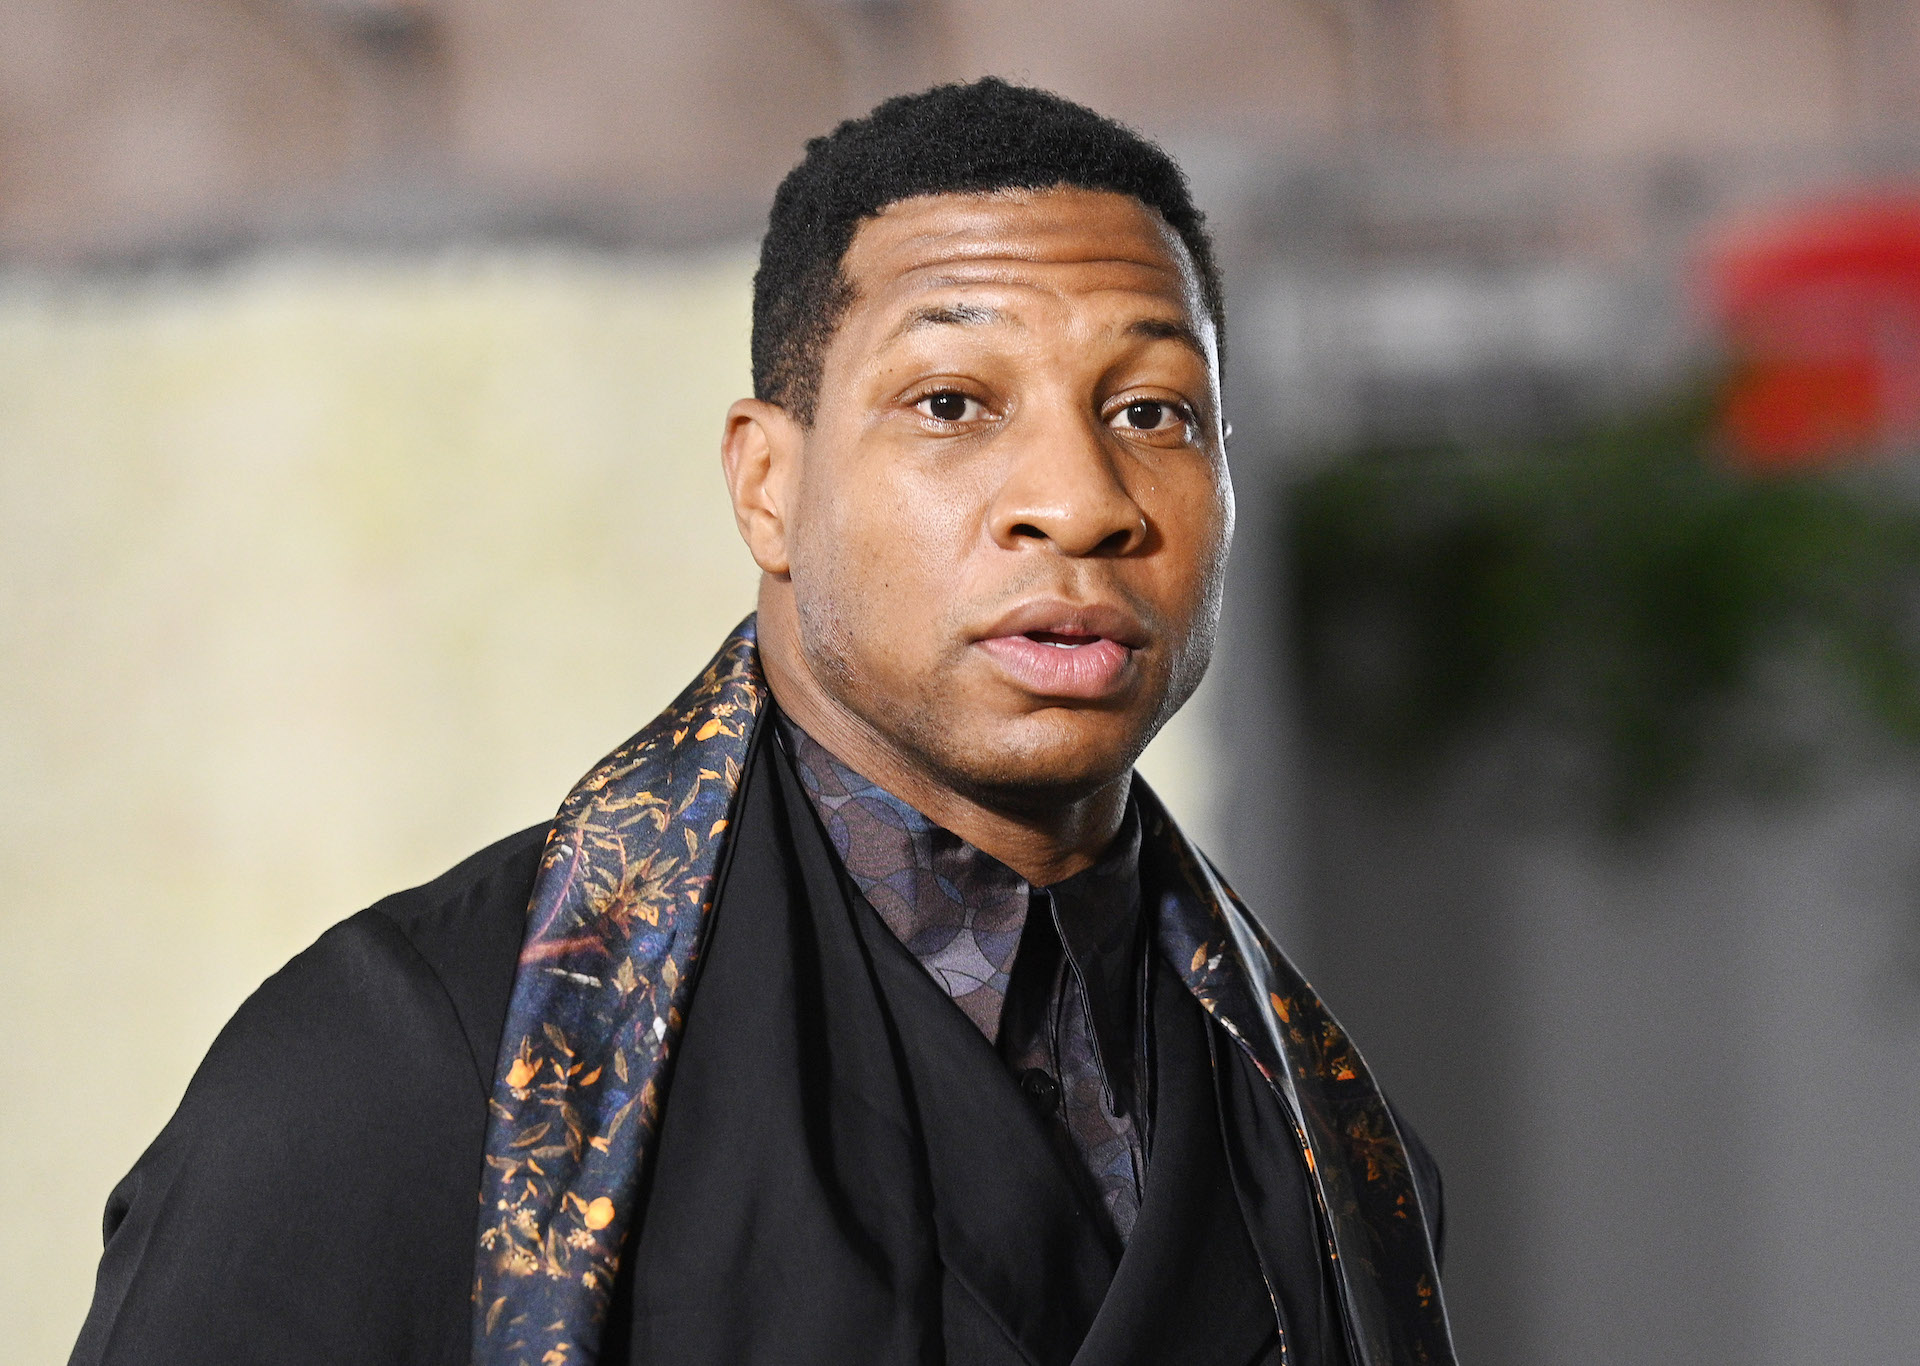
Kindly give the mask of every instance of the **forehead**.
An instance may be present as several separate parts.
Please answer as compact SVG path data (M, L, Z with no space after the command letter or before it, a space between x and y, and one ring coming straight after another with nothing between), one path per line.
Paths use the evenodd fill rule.
M1001 285L1075 295L1133 296L1143 304L1150 298L1175 307L1198 328L1208 323L1192 258L1179 238L1158 214L1129 195L1071 188L930 195L898 201L859 226L842 266L859 304L888 313L929 292Z

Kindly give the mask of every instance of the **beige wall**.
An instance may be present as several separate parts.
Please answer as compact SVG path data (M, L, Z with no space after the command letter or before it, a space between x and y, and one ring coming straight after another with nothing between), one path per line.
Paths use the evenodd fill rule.
M14 1159L0 1165L0 1358L21 1364L63 1361L88 1299L105 1194L161 1125L215 1031L249 990L326 926L384 893L426 879L485 842L548 817L575 778L675 693L752 601L755 573L735 534L716 467L720 415L744 389L749 260L738 252L669 267L562 254L494 254L410 261L280 260L215 274L82 283L0 283L0 1036L8 1040L0 1129L14 1137ZM1206 819L1197 724L1184 717L1146 763L1176 809Z

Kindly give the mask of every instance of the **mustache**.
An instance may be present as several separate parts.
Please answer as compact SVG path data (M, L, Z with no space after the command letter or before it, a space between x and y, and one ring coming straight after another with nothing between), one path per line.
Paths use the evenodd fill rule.
M953 602L945 615L950 625L965 628L1000 619L1018 603L1038 598L1050 598L1076 604L1104 604L1117 606L1128 612L1145 628L1151 641L1163 642L1170 638L1166 616L1153 603L1096 564L1083 563L1074 565L1034 566L995 584L993 588Z

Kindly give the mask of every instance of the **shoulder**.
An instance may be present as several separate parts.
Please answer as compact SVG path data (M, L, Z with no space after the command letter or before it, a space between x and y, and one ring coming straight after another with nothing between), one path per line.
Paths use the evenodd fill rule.
M249 997L215 1041L170 1122L110 1197L94 1304L72 1360L82 1363L169 1359L223 1361L456 1360L464 1342L466 1294L492 1066L544 833L543 827L504 839L421 887L397 894L331 928Z
M428 883L386 898L333 927L257 989L222 1030L189 1086L169 1131L213 1148L246 1141L250 1129L301 1121L296 1145L358 1150L387 1119L401 1117L427 1131L484 1124L484 1107L520 944L526 904L544 835L543 826L501 840Z
M483 1092L489 1089L524 932L526 911L549 827L545 823L519 832L481 850L426 884L389 896L336 928L343 939L425 969L446 999L466 1036Z
M339 1050L357 1043L398 1045L397 1065L420 1056L429 1039L470 1056L472 1076L465 1079L486 1094L522 937L525 912L547 827L541 826L517 833L480 851L428 883L389 896L333 927L261 986L233 1018L212 1049L196 1085L235 1061L259 1062L277 1074L299 1058L321 1067L342 1062Z

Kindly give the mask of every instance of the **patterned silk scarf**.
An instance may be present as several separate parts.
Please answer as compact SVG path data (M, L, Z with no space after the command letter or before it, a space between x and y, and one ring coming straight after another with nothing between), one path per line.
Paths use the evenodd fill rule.
M477 1247L473 1360L477 1366L583 1366L593 1362L643 1166L650 1156L728 843L726 834L750 746L768 697L749 616L692 684L658 718L592 770L560 806L537 874L491 1097ZM1269 1082L1287 1115L1312 1183L1354 1366L1447 1365L1454 1360L1426 1228L1400 1136L1364 1063L1330 1014L1139 781L1144 852L1175 872L1156 912L1156 946Z

